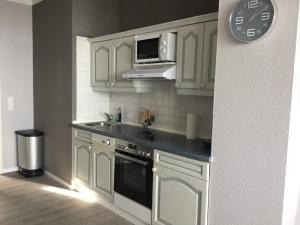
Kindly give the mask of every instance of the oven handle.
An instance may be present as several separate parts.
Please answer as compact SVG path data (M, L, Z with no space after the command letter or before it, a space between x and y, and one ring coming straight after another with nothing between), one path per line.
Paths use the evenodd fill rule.
M150 163L149 162L140 160L129 156L117 153L115 153L115 156L131 161L141 165L146 166Z

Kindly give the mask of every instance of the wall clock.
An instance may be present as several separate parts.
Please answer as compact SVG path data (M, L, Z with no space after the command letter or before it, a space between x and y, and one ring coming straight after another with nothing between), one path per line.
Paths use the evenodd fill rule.
M230 30L233 36L239 41L248 43L259 39L269 32L274 22L276 7L272 0L240 0L238 5L232 12L229 20Z

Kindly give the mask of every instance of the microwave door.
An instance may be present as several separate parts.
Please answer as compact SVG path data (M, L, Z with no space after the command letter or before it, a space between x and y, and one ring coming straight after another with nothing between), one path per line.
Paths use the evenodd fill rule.
M160 38L158 37L156 38L154 38L137 40L136 45L136 59L137 63L150 62L154 62L159 61L159 50Z

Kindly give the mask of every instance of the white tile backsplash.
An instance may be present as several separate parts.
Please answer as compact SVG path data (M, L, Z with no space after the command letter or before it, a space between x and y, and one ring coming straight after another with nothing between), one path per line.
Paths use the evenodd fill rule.
M77 76L76 89L77 87L76 102L76 121L93 121L104 120L104 115L103 117L104 112L109 112L109 93L101 93L93 92L90 86L90 44L87 38L77 36L76 62Z
M163 81L150 93L143 94L133 93L112 93L110 100L110 113L116 114L118 107L122 107L123 118L124 122L133 123L138 123L139 113L143 108L150 110L155 117L156 121L152 125L153 128L167 130L179 133L185 134L186 128L186 118L188 112L194 112L198 114L199 128L199 137L207 138L211 137L212 125L213 97L186 96L176 95L175 82Z

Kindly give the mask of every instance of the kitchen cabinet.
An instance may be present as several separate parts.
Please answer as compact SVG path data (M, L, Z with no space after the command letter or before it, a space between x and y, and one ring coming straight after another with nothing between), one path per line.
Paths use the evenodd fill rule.
M92 153L92 147L91 143L75 139L73 144L74 150L74 177L76 180L76 182L78 182L82 185L88 188L91 188L91 173Z
M95 148L93 145L93 190L107 199L112 201L113 199L113 190L114 170L114 153L110 150L109 150L104 147L98 146L96 144Z
M212 95L213 93L215 72L216 56L217 32L217 20L209 22L201 23L180 27L178 30L177 53L177 73L176 86L178 94L195 95Z
M131 87L134 91L132 81L124 79L122 76L124 72L126 72L132 68L133 62L134 40L134 36L129 36L116 39L99 42L91 43L91 85L95 90L104 91L121 91L123 90L128 91Z
M91 46L91 86L94 87L109 87L110 85L110 78L111 70L110 65L111 67L110 59L111 55L110 50L110 46L111 42L109 41L103 41L105 42L93 43Z
M208 170L208 164L202 163L202 164L195 160L192 160L170 154L165 153L155 150L153 174L153 193L152 216L152 225L201 225L207 225L208 193L208 188L209 184L207 180Z
M123 74L131 69L134 61L134 37L130 36L132 37L127 37L123 38L115 39L111 41L112 61L112 83L111 83L113 87L128 88L133 88L133 84L132 81L123 78L122 76Z
M72 164L73 172L73 183L77 188L81 188L83 186L91 190L105 198L111 201L113 200L113 193L114 171L114 158L115 140L112 138L79 129L73 129L73 160Z
M206 22L205 25L204 45L203 64L202 78L203 82L204 88L208 90L213 90L214 88L215 74L216 63L217 43L217 21L212 21L210 22Z
M177 53L177 80L176 84L178 88L203 88L202 75L202 67L203 63L202 58L203 51L204 27L204 23L199 23L199 24L180 27L178 30Z

